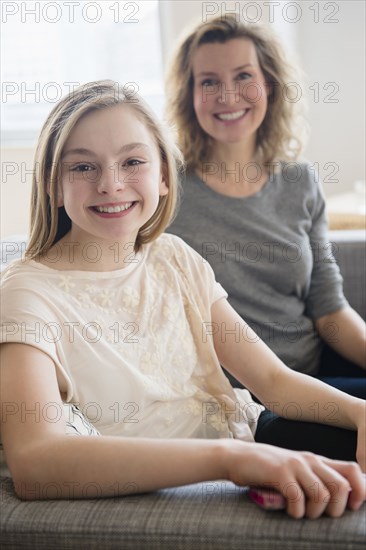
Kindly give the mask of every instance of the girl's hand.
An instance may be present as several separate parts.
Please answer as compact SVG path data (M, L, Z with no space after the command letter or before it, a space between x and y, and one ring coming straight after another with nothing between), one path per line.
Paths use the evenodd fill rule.
M234 442L229 451L227 478L239 485L250 485L272 487L281 493L287 501L287 513L294 518L299 518L303 517L314 518L320 517L323 513L333 517L338 517L343 514L347 506L353 510L358 509L366 498L366 487L365 480L358 463L332 460L312 453L292 451L268 445L256 443L250 443L246 454L242 445L235 444L243 442Z

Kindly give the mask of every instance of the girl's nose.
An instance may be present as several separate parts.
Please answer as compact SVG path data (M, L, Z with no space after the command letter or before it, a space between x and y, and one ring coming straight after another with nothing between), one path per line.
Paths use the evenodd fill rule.
M118 164L101 169L101 173L97 187L99 193L106 194L113 194L120 191L124 190L126 186L124 179L125 179L124 175Z

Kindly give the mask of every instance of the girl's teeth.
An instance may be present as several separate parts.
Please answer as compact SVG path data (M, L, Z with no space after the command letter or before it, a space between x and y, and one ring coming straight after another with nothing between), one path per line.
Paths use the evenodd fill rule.
M97 206L96 209L97 211L105 213L118 213L127 209L130 208L133 203L132 202L119 206L111 207L110 205L109 207Z
M225 113L219 114L217 115L219 119L224 120L234 120L239 118L245 114L246 110L242 110L234 113Z

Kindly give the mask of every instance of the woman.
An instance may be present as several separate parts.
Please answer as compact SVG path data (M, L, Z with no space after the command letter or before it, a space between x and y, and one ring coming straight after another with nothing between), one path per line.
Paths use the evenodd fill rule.
M365 323L348 304L342 292L342 279L329 249L326 233L325 203L317 175L310 164L296 162L301 150L299 116L294 112L298 105L297 98L290 95L298 88L293 70L286 62L280 46L269 30L257 25L246 25L237 22L234 16L214 19L195 28L177 49L167 81L168 114L178 133L178 141L186 160L187 171L183 184L183 197L179 213L169 230L180 236L210 262L218 279L228 291L231 304L276 354L291 368L318 377L343 390L360 397L366 398L366 384Z

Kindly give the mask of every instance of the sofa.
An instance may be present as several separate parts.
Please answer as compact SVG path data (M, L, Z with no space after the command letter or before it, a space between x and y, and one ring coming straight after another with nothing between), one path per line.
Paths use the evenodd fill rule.
M247 487L239 487L225 480L201 483L157 491L147 494L130 494L130 496L98 499L90 497L82 500L52 500L20 501L15 494L10 475L3 463L0 480L1 499L0 527L0 549L15 549L23 548L35 550L108 549L135 550L140 548L174 550L184 549L247 550L353 550L365 548L366 538L366 502L358 512L346 511L343 517L338 519L323 517L315 521L306 519L296 520L290 518L282 511L264 511L249 500ZM365 231L332 231L329 236L335 256L344 278L344 291L351 305L364 317L365 313ZM6 263L16 257L16 249L8 246Z

